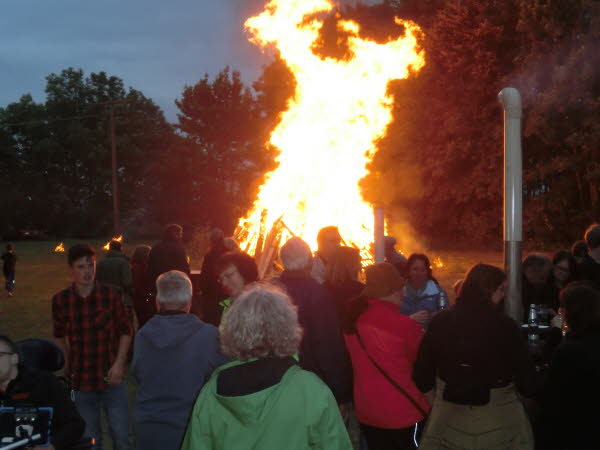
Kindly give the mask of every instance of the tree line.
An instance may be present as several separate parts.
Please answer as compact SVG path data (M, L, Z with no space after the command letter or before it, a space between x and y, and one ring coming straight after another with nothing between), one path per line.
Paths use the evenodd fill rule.
M403 31L392 20L397 16L414 20L424 30L421 42L426 54L426 66L416 75L389 84L394 98L393 120L361 185L365 199L385 206L393 230L407 223L431 245L442 246L458 242L468 245L502 241L502 110L496 95L504 86L516 86L523 96L524 206L524 237L532 243L567 243L579 237L587 224L600 218L600 3L592 0L403 0L372 6L359 5L344 8L339 15L361 23L363 36L383 42ZM153 233L165 222L179 222L188 226L217 225L230 232L252 203L265 173L273 168L276 151L265 144L294 89L294 80L283 62L276 58L250 87L243 84L239 73L226 68L212 78L207 75L185 88L176 102L179 111L176 123L170 125L157 105L138 90L125 88L122 80L102 72L85 75L82 69L69 68L46 78L46 101L37 104L28 93L0 110L0 207L3 212L0 233L22 228L37 228L58 236L94 236L110 234L113 225L108 102L123 101L113 105L119 163L118 176L123 226L127 233ZM335 17L325 22L320 44L314 49L326 55L344 54L344 41L331 32Z

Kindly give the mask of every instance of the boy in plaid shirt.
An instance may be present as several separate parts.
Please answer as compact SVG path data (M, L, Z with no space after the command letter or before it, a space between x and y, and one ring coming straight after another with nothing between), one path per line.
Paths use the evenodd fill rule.
M100 406L105 410L115 450L129 450L129 417L127 393L125 383L127 355L131 342L133 330L130 313L123 303L122 293L116 288L98 283L94 278L96 265L94 250L88 245L79 244L70 248L68 254L69 271L74 284L55 295L52 300L53 330L55 341L63 350L67 361L65 373L71 380L75 403L86 424L85 435L94 437L96 442L94 449L102 449L102 434L100 424Z

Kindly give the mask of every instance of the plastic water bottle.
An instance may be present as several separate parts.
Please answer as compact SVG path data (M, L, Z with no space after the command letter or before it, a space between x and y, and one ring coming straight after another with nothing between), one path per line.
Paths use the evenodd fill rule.
M530 308L528 320L528 324L530 328L537 328L538 326L538 320L537 309L536 305L532 304L531 303Z
M447 295L444 291L442 291L440 292L439 303L439 310L446 310L450 308L449 301Z

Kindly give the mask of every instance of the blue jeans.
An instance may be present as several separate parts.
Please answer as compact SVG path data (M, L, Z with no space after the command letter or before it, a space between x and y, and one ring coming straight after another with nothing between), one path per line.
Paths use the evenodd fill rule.
M114 450L129 450L129 412L127 392L125 382L115 386L109 386L104 391L90 392L75 391L75 403L81 415L86 423L85 432L85 436L95 438L94 450L102 450L102 433L100 419L102 407L106 414L112 440Z

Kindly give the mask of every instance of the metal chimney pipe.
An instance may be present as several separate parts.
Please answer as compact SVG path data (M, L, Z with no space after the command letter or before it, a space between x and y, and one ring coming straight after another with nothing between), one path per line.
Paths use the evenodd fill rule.
M505 302L505 312L518 323L522 323L523 311L521 298L522 294L521 255L522 251L522 153L521 135L522 105L520 93L517 89L508 87L503 89L498 96L504 108L504 264L508 280L508 287Z
M381 207L374 207L374 259L375 263L383 263L385 259L384 232L385 226L384 213L384 209Z

